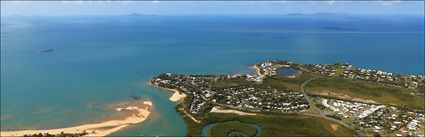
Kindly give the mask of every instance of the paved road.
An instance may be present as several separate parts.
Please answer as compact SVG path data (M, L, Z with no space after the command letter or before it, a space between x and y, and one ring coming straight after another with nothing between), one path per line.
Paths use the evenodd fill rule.
M305 113L298 113L301 114L310 116L314 116L329 120L340 124L354 131L355 131L358 136L363 136L361 137L367 136L366 134L361 131L357 129L350 123L346 123L342 121L331 117L327 117L324 112L315 106L312 102L309 96L306 94L304 89L306 84L315 79L317 78L313 78L309 80L308 80L301 84L301 91L304 95L305 99L308 101L309 105L320 113L319 115L315 114Z
M323 117L325 117L325 115L323 111L316 107L316 105L313 105L313 104L309 96L306 94L304 89L306 84L315 79L317 78L313 78L309 80L304 82L304 83L301 84L301 91L304 95L305 98L308 102L310 106L311 107L318 111L319 113L320 111L320 116Z

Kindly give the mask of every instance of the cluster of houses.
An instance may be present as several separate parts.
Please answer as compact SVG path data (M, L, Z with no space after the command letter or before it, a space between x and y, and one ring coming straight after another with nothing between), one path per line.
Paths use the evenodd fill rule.
M383 109L379 109L376 113L374 113L370 116L363 119L362 123L358 123L367 130L379 133L382 135L395 136L419 136L423 137L425 132L425 118L423 113L413 112L391 106L390 106Z
M369 104L331 99L317 98L324 107L328 108L332 112L350 121L363 130L372 135L378 134L386 136L423 136L425 132L425 117L423 113L413 112L391 106Z
M208 108L215 105L224 106L237 109L260 112L295 112L310 108L307 101L306 101L302 92L286 90L275 89L268 87L255 87L254 85L246 86L239 86L227 88L212 88L213 83L219 80L244 79L248 81L253 79L247 75L242 75L238 74L232 75L179 75L166 73L152 79L151 83L160 87L177 90L186 94L190 103L185 104L187 110L192 114L202 114L208 112Z
M345 118L358 119L362 119L368 116L376 111L386 106L382 105L366 104L365 103L355 102L344 101L335 99L321 99L321 104L326 107L328 108L335 113Z
M335 71L341 67L343 68L347 66L338 66L340 65L338 64L306 64L305 66L307 70L310 70L308 71L319 73L323 75L330 76L336 76L337 74L337 72Z
M386 72L379 70L375 70L359 68L346 63L324 64L300 64L289 61L283 60L272 60L256 64L257 72L262 76L270 76L277 75L277 71L279 68L292 67L297 68L301 68L304 70L317 73L328 76L335 76L342 77L350 79L361 80L393 85L408 88L414 89L418 91L422 91L425 92L425 76L421 75L411 75L395 74Z
M351 79L369 81L415 89L419 91L425 89L425 77L420 75L419 76L394 74L376 70L370 70L353 67L352 65L339 63L333 64L297 64L289 61L274 60L256 64L255 66L260 76L253 76L244 74L222 75L181 75L166 73L152 79L151 83L157 86L165 88L172 89L185 93L188 97L183 101L185 109L189 111L192 115L202 115L208 112L214 106L222 106L236 109L259 112L279 112L283 113L292 112L296 112L307 109L310 107L302 92L288 90L276 89L270 87L254 86L257 84L249 85L242 85L218 88L211 86L219 80L230 81L237 79L242 80L261 82L264 77L277 75L277 70L281 68L289 67L317 73L328 76L336 76ZM388 136L424 136L425 122L425 117L423 113L413 112L392 106L371 104L333 99L327 99L319 97L315 97L316 102L326 108L326 113L334 114L353 123L360 129L366 131L372 135L378 134Z
M207 111L208 111L209 101L204 97L210 95L204 94L210 88L207 88L210 83L216 81L220 78L227 78L227 75L219 75L215 76L211 75L179 75L168 73L166 73L152 79L151 82L154 85L165 88L169 89L173 89L186 94L190 97L188 97L189 103L184 105L187 110L192 114L197 115L201 115Z
M395 74L386 72L379 70L364 69L351 66L353 65L338 63L333 64L317 64L309 65L308 70L322 74L328 76L338 76L350 79L369 81L398 86L419 90L423 90L425 87L425 76L419 75L409 75Z
M202 100L199 94L197 94L193 92L192 91L193 97L193 98L189 106L189 111L191 114L195 114L204 113L201 111L204 106L206 103L206 101Z
M269 61L256 64L255 67L257 68L257 72L262 76L272 76L277 75L277 71L279 68L286 67L290 67L295 64L294 63L290 61L282 60L273 60Z
M211 98L213 102L230 107L235 107L241 109L245 109L250 111L267 112L295 112L309 108L308 102L305 100L304 95L300 92L288 91L273 89L264 89L253 87L237 87L231 88L222 89L216 92L208 92L212 94Z

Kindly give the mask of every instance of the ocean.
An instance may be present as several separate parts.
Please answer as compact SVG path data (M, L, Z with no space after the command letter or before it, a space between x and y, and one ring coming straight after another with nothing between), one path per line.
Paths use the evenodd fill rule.
M355 66L405 74L424 74L424 16L393 15L233 15L148 15L144 16L94 16L34 17L14 16L1 18L1 130L58 128L102 121L116 117L115 112L107 106L131 100L129 95L135 94L154 103L153 112L146 121L115 133L112 135L148 135L152 136L163 135L185 135L186 125L174 108L176 104L168 100L172 94L146 85L148 79L162 73L203 74L253 73L248 67L256 62L272 59L284 59L302 63L324 63L347 62ZM53 52L39 52L47 49L57 49Z

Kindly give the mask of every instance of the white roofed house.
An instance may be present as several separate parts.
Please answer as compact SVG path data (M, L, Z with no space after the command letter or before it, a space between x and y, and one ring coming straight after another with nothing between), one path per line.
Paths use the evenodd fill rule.
M418 87L418 83L414 81L410 83L408 87L410 88L414 88L413 89Z

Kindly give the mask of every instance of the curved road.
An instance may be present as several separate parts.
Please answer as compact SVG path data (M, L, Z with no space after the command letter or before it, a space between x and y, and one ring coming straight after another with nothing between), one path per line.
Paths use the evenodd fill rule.
M357 129L350 123L348 123L348 124L342 121L331 117L327 117L322 110L321 110L314 105L313 104L309 96L306 94L304 89L306 84L315 79L317 78L313 78L309 80L308 80L301 84L301 91L304 95L305 99L308 101L309 105L320 113L319 115L315 114L303 113L298 113L301 114L310 116L314 116L329 120L340 124L354 131L355 131L358 136L367 136L366 134L361 131Z

